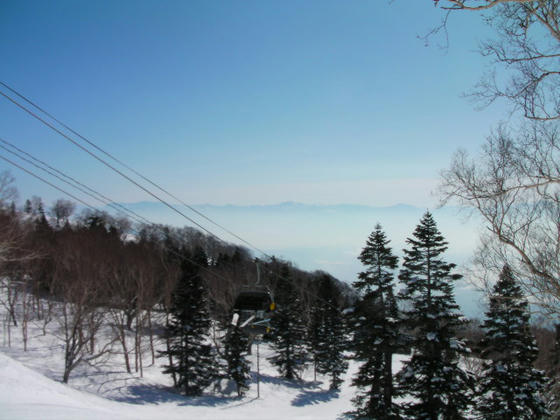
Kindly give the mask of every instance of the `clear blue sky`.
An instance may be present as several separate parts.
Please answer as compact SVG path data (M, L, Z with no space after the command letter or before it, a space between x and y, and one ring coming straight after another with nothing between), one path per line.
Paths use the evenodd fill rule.
M400 202L429 207L435 200L428 193L458 147L476 150L493 125L506 115L498 106L479 112L459 95L474 85L483 71L483 60L473 51L486 30L476 15L455 16L450 25L450 48L443 52L435 42L427 47L417 38L439 23L441 12L431 0L305 1L6 1L0 3L0 80L16 88L93 141L173 191L188 203L237 204L262 204L289 201L324 204L345 203L388 205ZM118 201L130 202L150 199L0 97L0 135L93 186ZM41 195L48 201L62 195L14 170L22 196Z
M271 204L294 201L310 204L364 204L382 207L404 202L418 207L418 215L437 201L430 193L457 147L477 151L492 127L508 116L499 104L480 112L460 95L472 87L484 72L484 61L474 50L488 32L478 16L470 13L452 16L447 51L437 47L445 40L437 37L427 48L418 37L438 25L443 13L429 0L179 1L39 1L5 0L0 3L0 78L90 139L191 204ZM328 217L322 213L298 218L275 211L258 220L218 210L219 222L267 250L285 256L306 269L325 269L350 282L361 268L356 258L377 221L389 227L388 235L400 249L407 234L413 230L416 218L376 220L343 215ZM0 136L121 203L154 200L0 97ZM451 241L449 253L457 263L467 258L477 233L451 216L442 219L443 232ZM47 203L63 195L13 168L22 200L39 194ZM472 303L472 295L463 291L458 299ZM0 169L10 168L0 160Z

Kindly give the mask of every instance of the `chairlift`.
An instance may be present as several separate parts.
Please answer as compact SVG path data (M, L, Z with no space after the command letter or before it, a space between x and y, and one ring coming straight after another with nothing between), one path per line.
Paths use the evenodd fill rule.
M243 286L236 298L233 309L234 312L232 320L232 325L237 326L250 336L261 335L270 331L270 320L271 312L275 310L275 305L273 297L268 287L259 284L260 277L257 263L257 283L252 286Z

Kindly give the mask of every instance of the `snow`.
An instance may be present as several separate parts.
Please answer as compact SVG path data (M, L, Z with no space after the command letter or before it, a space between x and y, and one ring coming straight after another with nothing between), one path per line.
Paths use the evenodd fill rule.
M252 387L244 398L237 398L232 384L223 381L222 393L211 391L202 397L188 398L173 392L170 376L162 374L162 366L166 361L158 358L154 366L147 366L151 361L147 353L144 357L143 377L126 373L121 355L115 354L95 366L81 365L72 374L68 385L61 383L63 366L61 342L55 336L57 325L55 321L50 323L48 333L43 336L40 322L30 322L28 350L23 352L20 328L11 327L11 346L7 339L7 325L4 320L0 340L0 419L64 419L104 419L181 419L194 418L198 420L213 419L233 420L240 419L340 419L343 413L352 409L351 399L355 396L356 390L350 383L359 366L358 362L350 361L350 367L339 392L328 391L329 377L317 375L317 382L313 382L313 370L306 370L301 381L289 381L282 379L267 359L273 353L267 344L261 344L259 349L261 378L259 399L255 382L257 361L255 347L251 358ZM401 367L404 356L395 356L394 368L396 373ZM5 314L0 310L0 319L5 320Z
M10 419L68 419L131 418L123 412L120 416L113 411L112 405L119 405L100 397L75 390L70 387L54 381L26 367L21 363L5 355L0 352L0 396L1 418Z
M432 341L438 341L437 338L437 334L433 332L430 332L426 334L426 336L427 340Z

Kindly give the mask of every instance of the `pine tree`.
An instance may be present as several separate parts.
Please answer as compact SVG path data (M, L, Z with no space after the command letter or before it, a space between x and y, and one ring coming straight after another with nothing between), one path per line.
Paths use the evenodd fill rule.
M456 264L445 263L441 256L447 250L447 243L437 228L431 214L427 211L413 233L413 238L406 239L411 249L405 249L403 267L399 276L405 287L399 294L399 298L406 304L407 309L403 311L405 325L412 333L411 341L413 353L409 361L405 362L402 369L397 376L399 394L412 402L402 404L404 415L414 419L462 419L469 403L470 376L459 367L459 356L466 351L462 342L454 337L456 330L462 323L453 292L453 282L462 276L450 273Z
M539 351L530 330L528 303L514 277L510 268L506 264L501 273L499 279L494 287L485 321L482 326L486 333L482 343L483 348L482 357L492 359L486 363L480 387L480 395L479 412L487 419L536 419L543 418L546 412L544 403L540 396L544 383L543 374L532 367Z
M294 286L288 270L284 269L280 280L277 287L277 309L271 319L272 335L272 347L276 353L269 359L273 365L275 365L282 376L287 379L299 379L301 371L303 370L307 361L307 352L305 344L306 331L305 326L305 321L301 315L302 309L301 299Z
M352 284L361 295L361 301L355 310L353 347L356 359L363 362L351 384L360 390L353 400L356 411L349 413L359 418L378 419L392 419L397 418L398 409L393 402L393 390L392 357L396 350L399 336L397 305L394 297L393 282L394 277L393 272L397 266L397 257L393 255L387 239L379 223L370 235L359 257L366 270L359 274L359 279Z
M346 347L345 330L343 316L337 301L337 291L332 279L327 274L320 279L319 298L315 303L312 313L312 318L316 322L312 322L310 334L312 338L311 345L316 369L319 373L330 376L330 390L338 390L343 381L342 376L346 371L348 365L343 353Z
M211 324L208 312L207 293L203 280L198 274L199 266L207 263L204 252L200 249L196 249L193 255L186 251L182 251L186 258L182 260L181 267L182 273L172 297L170 311L172 316L166 331L169 341L168 349L160 354L169 358L171 362L165 366L164 373L171 374L175 379L175 387L185 395L191 396L200 395L216 376L214 365L214 356L212 348L208 343L209 331Z
M227 363L227 375L236 383L238 396L241 397L248 388L249 380L250 366L246 356L248 349L248 338L241 330L238 326L231 326L225 341L225 352L224 356Z

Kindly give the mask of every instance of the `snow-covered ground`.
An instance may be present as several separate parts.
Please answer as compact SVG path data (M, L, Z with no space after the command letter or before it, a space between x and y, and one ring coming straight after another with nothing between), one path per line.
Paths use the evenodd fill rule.
M170 376L161 373L164 360L156 359L156 365L144 367L142 379L138 374L127 374L121 356L116 354L94 366L80 365L72 374L68 385L61 383L63 368L63 354L61 343L56 337L56 320L49 323L47 335L43 335L39 323L30 322L28 349L24 353L20 328L11 327L11 345L8 346L6 321L3 321L0 340L0 419L174 419L321 419L336 419L352 408L351 400L356 390L350 386L351 378L357 370L357 363L351 362L340 392L328 391L328 378L321 376L314 382L311 368L304 373L302 381L296 382L283 380L267 359L272 353L267 344L260 344L260 398L257 398L256 375L256 350L251 357L253 382L249 391L244 398L236 398L232 388L225 384L221 393L216 391L201 397L188 398L173 392ZM149 355L144 355L144 365L152 361ZM400 358L396 359L395 370L400 369ZM0 319L6 320L5 314L0 310Z

